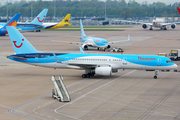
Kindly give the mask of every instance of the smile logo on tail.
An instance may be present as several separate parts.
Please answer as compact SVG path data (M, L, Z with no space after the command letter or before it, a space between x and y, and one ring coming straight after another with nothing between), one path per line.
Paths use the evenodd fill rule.
M16 48L20 48L23 44L22 42L19 46L17 45L16 44L17 41L13 41L14 45ZM21 40L24 41L24 39Z
M44 21L44 17L43 20L40 20L40 17L37 17L37 18L39 22L43 22ZM45 17L45 16L44 16Z

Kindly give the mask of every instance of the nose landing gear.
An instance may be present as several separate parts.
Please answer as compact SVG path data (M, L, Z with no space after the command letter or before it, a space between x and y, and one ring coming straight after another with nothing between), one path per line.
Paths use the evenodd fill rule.
M155 70L155 74L154 79L157 79L157 77L159 70Z

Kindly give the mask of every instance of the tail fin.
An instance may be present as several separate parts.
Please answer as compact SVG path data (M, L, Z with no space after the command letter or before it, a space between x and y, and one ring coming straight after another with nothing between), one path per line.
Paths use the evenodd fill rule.
M29 42L14 26L7 26L7 30L9 34L10 39L14 49L15 53L18 54L33 53L39 53Z
M177 9L179 13L180 16L180 7L177 7Z
M15 14L12 19L7 22L3 27L4 28L7 26L12 26L16 27L18 19L19 19L20 15L21 14Z
M81 19L80 20L81 33L81 37L86 37L85 33L84 32L84 31Z
M59 28L66 27L71 25L69 22L71 14L67 14L65 18L59 23L54 25L47 26L46 29L54 29Z
M31 24L42 25L45 19L46 15L48 11L48 9L44 9L31 23Z
M62 24L69 24L69 22L71 14L67 14L63 20L61 22ZM69 26L70 25L68 25L68 26Z
M154 9L154 20L156 20L156 15L155 6Z

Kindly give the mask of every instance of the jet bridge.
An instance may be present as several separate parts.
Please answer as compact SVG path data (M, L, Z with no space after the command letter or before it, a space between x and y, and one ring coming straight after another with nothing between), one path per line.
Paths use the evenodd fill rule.
M70 100L71 100L68 92L65 85L64 85L63 81L63 77L61 76L59 76L59 79L55 79L55 76L52 76L51 80L53 81L54 85L54 89L52 91L52 96L54 99L58 99L60 103L61 101L64 102L70 102Z

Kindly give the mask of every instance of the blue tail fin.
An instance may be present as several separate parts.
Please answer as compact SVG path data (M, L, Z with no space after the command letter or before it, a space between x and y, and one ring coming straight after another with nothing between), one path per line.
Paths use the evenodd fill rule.
M45 19L46 15L48 11L48 9L44 9L31 23L31 24L42 25Z
M10 39L14 49L15 53L18 54L33 53L39 53L29 42L14 26L8 26L6 27L9 34Z
M3 27L4 28L6 28L6 26L12 26L16 27L18 19L19 19L20 15L21 14L15 14L12 19L7 22Z
M85 33L84 32L84 31L81 19L80 20L81 33L81 37L86 37Z

